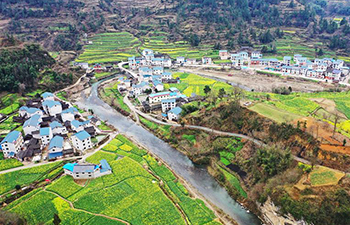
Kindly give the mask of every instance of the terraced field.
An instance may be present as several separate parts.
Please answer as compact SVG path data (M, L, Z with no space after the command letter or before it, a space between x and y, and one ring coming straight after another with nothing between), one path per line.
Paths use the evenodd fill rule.
M5 209L23 215L30 224L51 223L55 213L59 216L63 224L123 224L127 223L134 224L186 224L185 219L192 224L217 224L214 213L207 208L201 200L190 198L186 189L177 180L173 173L166 167L159 163L144 150L140 149L124 136L119 135L101 150L88 158L87 162L96 163L105 158L112 168L113 173L87 182L82 185L76 184L70 176L64 176L43 189L33 191L8 205Z
M204 87L207 85L210 87L213 92L217 92L222 88L224 88L226 92L230 92L232 88L232 86L223 82L221 82L208 78L203 77L198 75L186 73L182 73L178 72L180 73L175 73L174 72L173 77L180 77L181 81L181 83L177 84L165 84L163 88L167 89L171 87L175 87L179 89L182 93L189 97L193 94L204 96L205 95L204 91Z
M114 62L118 61L127 60L127 58L133 55L140 55L137 51L137 47L139 47L141 43L138 39L131 34L127 32L123 32L119 33L104 33L98 34L88 40L93 43L84 47L84 53L80 55L76 61L79 62L86 62L90 64Z
M277 50L277 54L264 54L264 56L269 57L275 57L278 59L282 60L283 56L290 55L288 56L292 56L295 54L301 54L306 57L310 59L314 59L315 57L315 47L320 48L325 48L324 44L321 42L307 42L303 41L292 32L290 31L286 31L284 37L276 40L275 43ZM326 57L335 58L341 59L347 62L350 62L350 57L341 56L337 56L335 52L331 51L327 51L323 49L324 50L324 54L322 58ZM260 49L261 49L263 45L256 45L255 48Z
M161 53L168 54L171 58L175 58L179 56L183 56L187 58L193 58L200 59L205 56L216 58L218 57L218 50L213 50L212 46L207 45L203 45L197 48L191 47L187 42L183 41L179 41L174 43L167 41L167 38L164 33L160 33L158 32L151 36L145 37L142 38L144 42L140 49L145 49L145 48L154 50Z

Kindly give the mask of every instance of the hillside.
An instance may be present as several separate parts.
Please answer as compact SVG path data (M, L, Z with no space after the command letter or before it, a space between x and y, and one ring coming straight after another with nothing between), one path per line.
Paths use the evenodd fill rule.
M0 47L0 87L1 91L16 92L24 93L41 87L41 89L54 91L66 86L67 84L71 84L77 77L82 75L82 71L81 71L64 66L54 60L47 51L43 50L39 45L22 43L11 37L3 39L0 40L1 49Z
M250 45L260 48L264 45L267 46L265 53L277 54L275 52L292 53L279 48L290 45L298 49L307 48L312 55L322 55L328 52L335 52L339 55L348 56L347 52L350 32L348 21L350 5L345 1L325 1L315 0L311 1L295 0L288 1L274 0L227 0L223 1L213 0L171 0L162 1L150 0L139 2L124 0L120 1L110 0L91 0L85 1L77 0L61 1L55 0L48 2L42 0L38 1L22 0L16 2L5 0L0 7L0 27L2 31L15 34L22 40L28 40L42 43L44 47L50 50L80 50L89 35L109 31L127 31L138 37L151 34L155 31L165 32L168 40L173 41L185 40L194 46L209 44L218 48L237 49L241 46ZM290 39L287 43L280 42L286 37Z

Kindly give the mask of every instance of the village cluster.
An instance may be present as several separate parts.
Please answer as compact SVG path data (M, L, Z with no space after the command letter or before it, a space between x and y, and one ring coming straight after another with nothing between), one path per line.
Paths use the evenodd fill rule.
M19 116L14 117L14 121L19 122L23 124L23 128L24 138L20 131L15 130L10 132L0 143L0 148L3 152L5 158L17 158L22 161L26 160L39 161L43 159L51 160L65 156L70 156L76 154L80 154L93 147L91 138L95 137L100 121L93 116L89 116L88 120L84 120L78 110L69 104L56 99L52 93L44 92L40 98L29 100L19 110Z
M253 67L261 67L266 70L280 72L284 75L291 76L297 76L322 80L332 82L339 82L344 80L349 73L349 67L345 66L345 65L343 60L328 58L319 59L317 58L312 62L306 57L304 57L300 54L295 54L293 57L289 56L284 56L282 61L275 58L262 58L263 54L259 51L255 51L250 48L246 48L246 49L237 53L230 53L226 50L219 50L219 56L221 60L231 60L233 66L244 68Z

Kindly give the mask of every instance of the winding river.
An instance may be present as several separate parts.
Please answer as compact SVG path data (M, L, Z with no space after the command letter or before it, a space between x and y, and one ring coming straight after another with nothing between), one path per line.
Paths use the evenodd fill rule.
M86 97L82 91L82 98L77 103L78 106L85 109L93 109L94 113L101 119L108 122L115 127L122 133L134 139L144 146L150 151L166 162L174 171L194 187L207 199L234 219L241 225L257 225L261 223L257 217L253 214L249 213L230 197L224 188L220 186L212 176L208 172L206 168L195 166L189 158L172 147L165 142L155 136L150 132L137 124L133 121L123 116L112 108L98 97L97 89L102 80L92 85L91 95Z

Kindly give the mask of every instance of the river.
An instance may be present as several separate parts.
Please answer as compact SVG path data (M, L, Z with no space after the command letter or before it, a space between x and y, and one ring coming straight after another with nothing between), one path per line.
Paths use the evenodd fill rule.
M190 159L185 155L173 148L165 142L160 139L147 130L140 126L130 119L123 116L112 108L98 97L97 89L102 80L92 85L91 95L86 97L82 91L82 98L77 103L78 107L84 108L85 110L92 109L95 114L102 120L107 121L125 135L131 137L146 147L148 150L156 155L169 165L175 172L177 174L183 178L203 195L204 197L233 218L241 225L257 225L261 223L257 217L253 214L249 213L230 197L224 188L218 184L214 178L209 174L206 168L201 167L194 165Z

